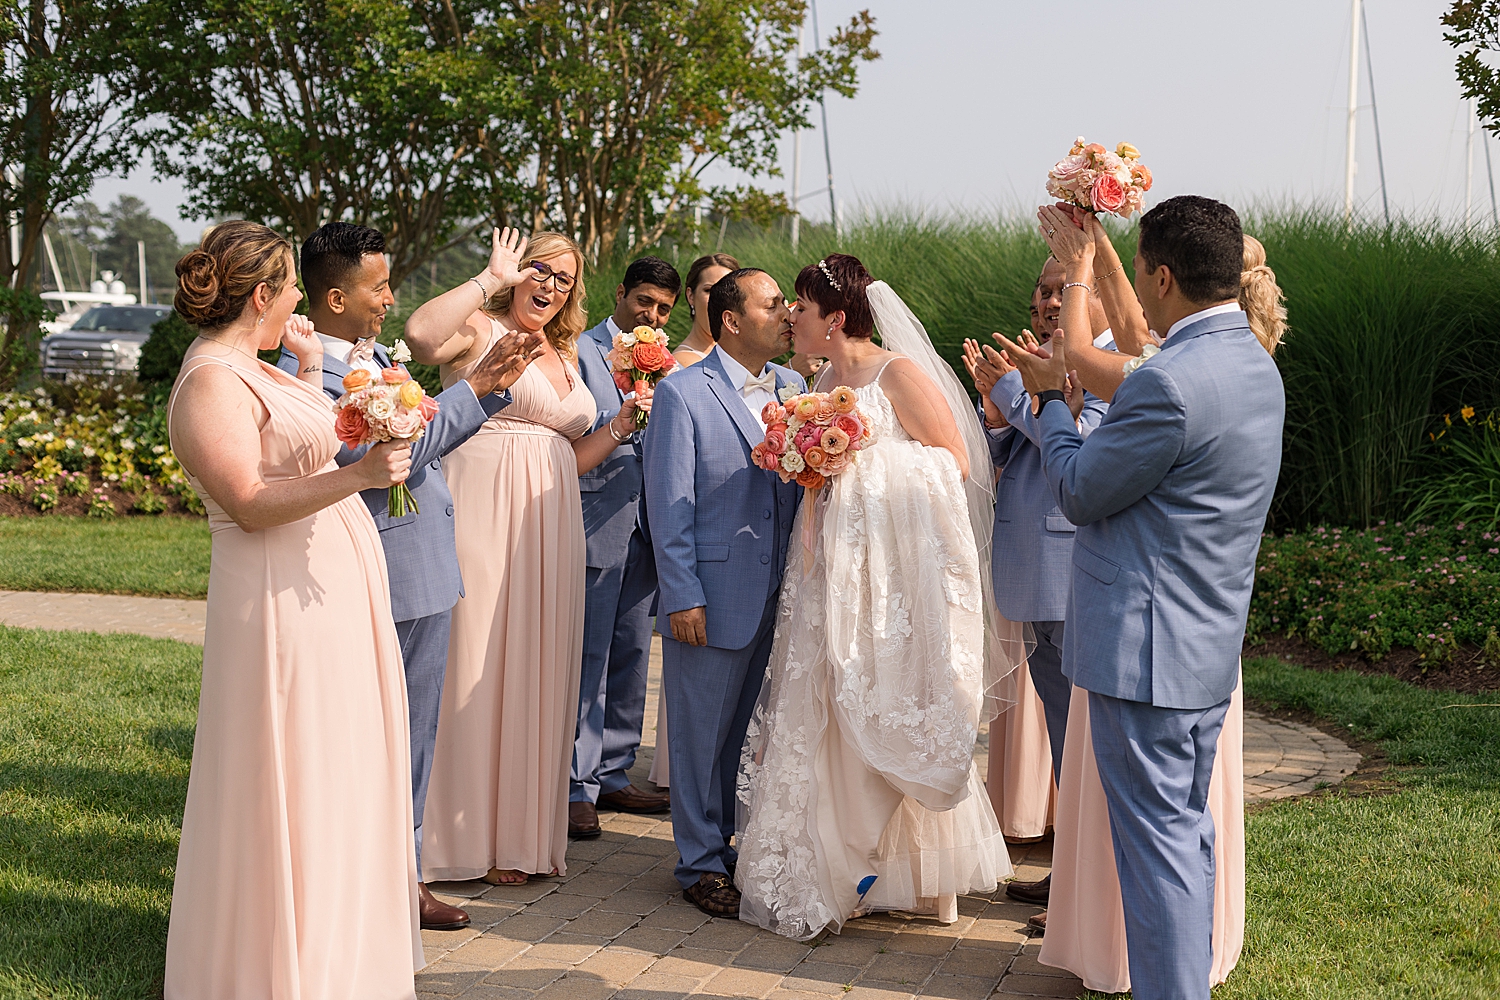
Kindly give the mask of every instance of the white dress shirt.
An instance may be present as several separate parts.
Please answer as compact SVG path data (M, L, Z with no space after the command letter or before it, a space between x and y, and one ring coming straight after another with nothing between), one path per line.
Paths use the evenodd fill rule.
M622 331L615 321L612 315L605 319L606 329L609 335L612 345L614 340Z
M379 363L372 358L351 364L348 359L355 345L351 342L320 333L316 334L323 345L325 357L333 358L349 366L353 369L362 369L368 371L372 376L379 377L382 369Z
M1096 349L1111 351L1117 351L1117 346L1115 343L1112 330L1108 328L1093 339L1093 345Z
M1209 307L1184 317L1173 324L1167 333L1163 341L1168 340L1179 330L1188 325L1213 316L1234 312L1242 312L1241 308L1237 302L1231 302Z
M713 349L718 355L725 371L735 388L740 394L757 425L764 431L766 425L761 418L761 412L766 404L775 400L774 383L774 374L769 363L763 367L760 377L764 377L768 373L772 373L771 387L753 386L747 389L746 384L752 374L718 345Z

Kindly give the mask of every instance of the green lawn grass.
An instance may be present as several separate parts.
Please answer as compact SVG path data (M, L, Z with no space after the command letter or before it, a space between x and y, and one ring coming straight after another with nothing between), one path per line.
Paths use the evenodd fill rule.
M137 517L104 520L59 516L0 518L0 589L136 594L193 598L206 597L209 571L210 536L206 520L181 516Z
M197 646L131 636L37 631L0 627L0 999L160 998L171 887L192 748L201 660Z

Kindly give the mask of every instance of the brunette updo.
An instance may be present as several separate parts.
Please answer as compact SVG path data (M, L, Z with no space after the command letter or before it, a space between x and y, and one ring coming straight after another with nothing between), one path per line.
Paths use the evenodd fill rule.
M175 268L179 283L173 301L175 311L188 323L202 330L214 330L228 325L243 313L256 287L265 283L270 297L277 297L293 278L292 247L288 240L265 226L242 220L232 220L215 226L206 232L199 247L180 258Z
M818 263L805 266L797 276L794 287L799 300L806 299L817 304L824 317L841 310L846 314L843 332L847 337L870 338L874 330L874 321L865 290L875 280L859 259L851 255L835 253L829 255Z
M1277 283L1275 274L1266 264L1266 253L1262 244L1249 234L1243 236L1244 248L1238 302L1246 314L1250 328L1270 354L1274 354L1284 337L1287 327L1287 313L1284 303L1284 293Z

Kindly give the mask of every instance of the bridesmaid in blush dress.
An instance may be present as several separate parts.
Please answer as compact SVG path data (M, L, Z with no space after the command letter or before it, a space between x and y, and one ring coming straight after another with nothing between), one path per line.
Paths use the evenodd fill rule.
M512 330L546 334L537 358L511 388L513 402L444 460L444 472L454 498L455 530L465 593L454 610L448 664L424 826L423 869L427 880L484 878L495 883L522 883L532 874L565 873L568 785L575 730L583 638L585 542L578 477L604 460L633 431L636 406L649 411L649 399L628 399L613 422L588 435L596 414L595 401L576 370L574 344L586 325L581 249L561 234L539 233L529 243L510 230L496 236L488 271L420 307L407 322L407 337L417 361L441 364L445 386L461 378L499 336ZM503 274L508 284L493 297L484 275Z
M414 999L414 971L422 966L412 832L407 708L400 652L391 616L386 566L374 523L357 492L405 480L410 449L379 444L360 461L339 469L332 405L321 389L321 345L306 318L290 315L298 299L290 244L263 226L237 221L217 225L179 264L175 309L201 331L186 356L168 407L172 446L209 513L212 548L199 713L168 931L164 991L165 1000L396 1000ZM285 342L303 361L298 380L258 360L255 353Z

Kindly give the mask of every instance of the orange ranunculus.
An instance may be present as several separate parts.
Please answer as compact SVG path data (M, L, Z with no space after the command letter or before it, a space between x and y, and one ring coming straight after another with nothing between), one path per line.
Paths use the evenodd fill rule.
M353 369L343 377L342 384L346 391L354 391L368 384L371 380L371 374L365 369Z
M633 356L632 367L644 373L654 372L663 368L670 357L670 353L662 343L642 343L635 345L632 352Z
M820 467L827 461L827 453L821 446L812 446L802 453L805 462L809 468L815 469Z
M784 415L784 410L780 403L773 401L765 404L761 412L761 418L762 422L768 425L780 421Z
M403 369L398 367L383 368L381 372L381 377L384 382L389 385L398 385L410 380L411 376Z
M797 484L811 490L815 490L821 488L825 482L825 477L810 466L797 475L796 480Z
M857 404L857 396L854 390L844 386L840 386L832 390L829 394L829 398L838 414L847 414L852 412Z
M836 426L832 426L823 432L820 443L824 451L830 455L837 455L843 453L849 446L851 442L850 436L843 430Z
M369 430L368 423L363 414L356 406L350 405L341 408L336 416L335 427L336 435L341 443L350 448L357 448L364 442ZM368 381L368 373L364 373Z
M831 424L834 419L838 414L833 402L826 398L818 399L815 413L813 417L813 422L823 425Z
M414 380L407 380L397 392L398 398L402 405L409 409L417 407L425 394L423 387Z
M805 421L813 418L817 413L819 401L817 397L809 394L796 397L788 403L788 408L799 418Z

